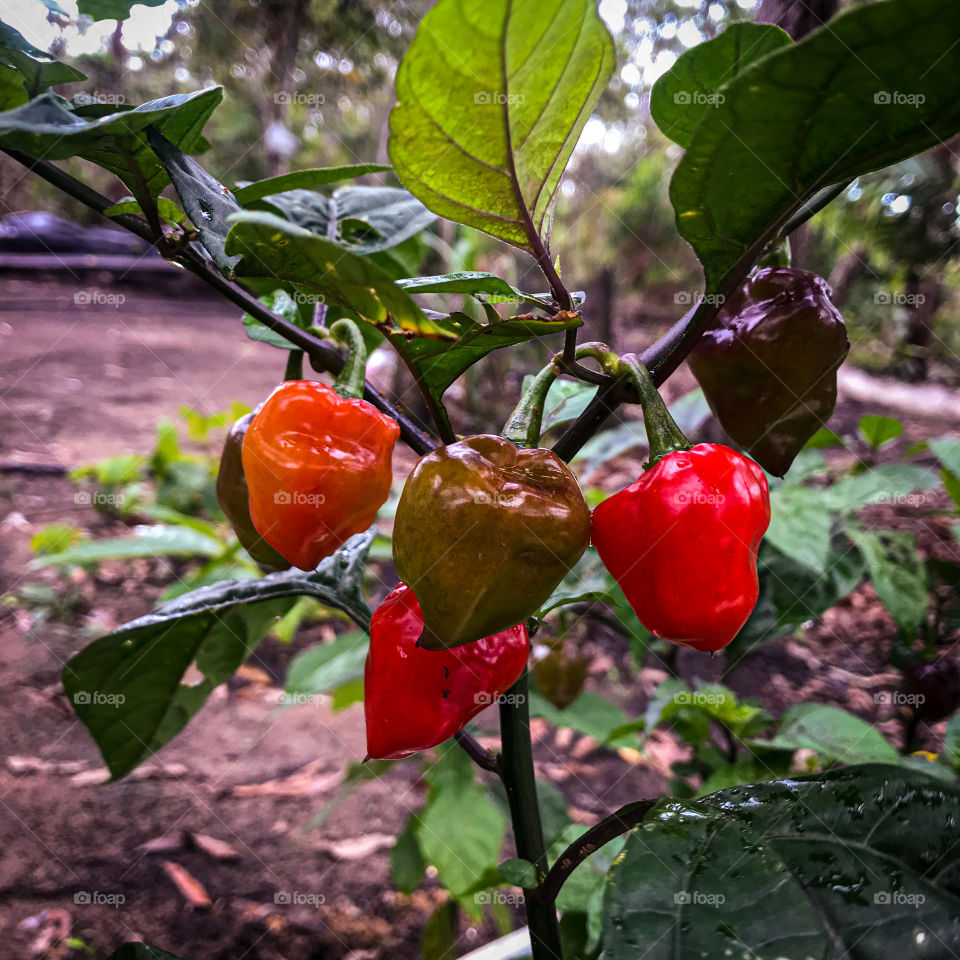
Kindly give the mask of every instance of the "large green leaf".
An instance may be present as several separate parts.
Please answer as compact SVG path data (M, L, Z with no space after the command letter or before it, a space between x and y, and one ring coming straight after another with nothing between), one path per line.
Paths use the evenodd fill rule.
M227 218L241 208L232 194L197 162L151 127L148 131L149 142L166 170L180 199L184 210L197 230L200 242L220 269L229 275L240 258L225 254L224 246L228 227Z
M291 222L311 232L334 242L356 253L369 255L393 248L428 227L437 218L422 203L405 190L391 187L349 186L337 190L327 196L305 189L295 189L268 195L254 205L270 212L278 211Z
M651 91L650 106L651 115L662 132L683 147L687 147L701 119L706 112L724 101L724 95L718 92L720 87L735 77L755 61L792 43L788 34L773 24L733 23L716 38L699 44L682 54L671 69L656 81Z
M407 293L397 286L384 270L361 255L345 250L336 243L269 213L242 211L233 215L225 246L226 254L244 257L236 269L239 276L262 277L291 282L301 289L320 293L329 301L374 325L390 328L392 320L397 329L408 332L442 333L423 313Z
M363 675L369 640L367 634L362 632L351 632L337 636L333 640L310 647L297 655L288 668L286 692L293 697L327 693L339 685Z
M207 120L222 98L222 87L213 87L192 93L173 95L104 116L85 119L68 109L51 93L44 93L23 106L0 114L0 147L8 147L49 161L78 156L99 164L123 180L133 194L140 196L142 183L151 194L156 195L169 181L166 171L147 142L145 128L152 125L168 140L186 152L196 151L202 143L202 130Z
M301 170L247 184L235 190L235 196L242 206L272 195L294 190L312 190L316 187L377 172L383 172L392 169L387 165L372 163L367 163Z
M824 508L822 492L794 484L785 484L770 491L771 521L765 536L766 540L788 557L818 573L825 572L830 546L832 515Z
M793 750L810 749L817 751L824 763L836 761L848 764L878 762L895 764L900 757L893 745L867 722L841 708L820 704L798 704L788 709L781 719L779 729L772 738L764 740L756 739L751 741L751 745Z
M629 835L623 853L609 872L604 905L603 938L605 960L675 960L680 957L726 960L733 956L785 960L881 960L910 957L946 960L953 957L960 928L960 862L955 855L956 824L960 818L960 790L920 773L880 764L848 768L816 777L735 787L692 802L664 801Z
M16 30L0 20L0 75L4 76L3 88L7 92L0 104L5 109L20 105L53 85L84 80L86 76L78 70L52 58L31 44ZM14 79L8 75L10 71L18 75Z
M504 817L499 808L492 803L484 789L471 783L434 789L416 828L419 847L426 862L435 866L442 882L455 896L467 892L478 880L487 868L495 865L499 860L505 825Z
M725 279L741 273L795 211L818 190L909 157L951 137L960 127L960 83L955 65L957 37L960 33L960 5L939 0L887 0L850 9L797 45L762 58L719 89L725 101L705 113L673 178L670 191L680 233L692 244L704 266L708 292L723 288Z
M538 3L518 3L511 0L440 0L424 18L399 68L396 83L397 104L390 116L390 157L400 181L436 214L477 228L528 251L548 237L554 200L562 172L593 106L616 66L612 41L593 0L544 0Z
M181 525L158 525L136 527L132 537L85 541L68 547L58 552L45 554L32 562L33 566L55 565L68 566L98 563L109 560L159 557L163 556L182 557L200 556L213 557L224 552L224 544L202 531Z
M342 611L365 627L370 616L360 586L364 562L374 534L368 532L353 537L309 575L294 570L269 575L259 580L225 581L181 596L89 645L68 662L63 673L64 689L77 714L93 736L114 779L122 777L179 733L218 685L226 681L254 649L274 621L288 610L297 596L310 596ZM184 682L184 674L193 664L204 677L201 682Z

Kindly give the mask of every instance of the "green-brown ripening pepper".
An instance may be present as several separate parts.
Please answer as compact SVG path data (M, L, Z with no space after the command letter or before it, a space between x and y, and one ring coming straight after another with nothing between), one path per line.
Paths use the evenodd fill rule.
M251 413L237 420L230 429L224 444L217 476L216 491L219 504L234 530L239 541L251 557L265 573L289 568L290 564L259 535L252 522L249 508L248 489L242 462L242 451L243 439L254 415Z
M830 418L836 404L837 371L850 346L841 315L829 300L831 291L826 281L812 273L788 268L772 268L759 270L724 306L717 317L717 328L706 332L689 355L689 364L723 430L754 457L766 471L782 477L810 437Z
M590 539L590 515L575 476L553 452L541 448L521 449L499 436L480 435L438 448L421 458L407 480L396 511L393 546L396 572L414 591L422 610L425 625L420 645L433 650L452 647L495 634L523 621L541 606L584 551Z

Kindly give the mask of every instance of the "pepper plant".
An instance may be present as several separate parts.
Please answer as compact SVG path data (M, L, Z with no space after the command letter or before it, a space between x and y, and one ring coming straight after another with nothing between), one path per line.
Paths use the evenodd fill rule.
M682 55L651 91L651 115L684 152L670 180L677 227L703 264L704 293L667 333L637 356L579 337L591 327L590 307L566 285L578 264L559 264L549 248L558 188L579 134L616 67L616 50L592 0L440 0L423 20L397 73L388 152L400 187L340 188L335 202L316 189L386 168L373 164L299 171L231 189L201 165L202 130L223 95L217 86L122 109L66 98L48 88L84 79L0 24L0 148L41 178L147 241L244 311L249 334L288 351L282 386L232 436L224 463L247 488L220 489L225 512L267 576L218 582L177 597L83 649L64 669L65 689L117 779L172 739L300 598L316 598L371 632L365 708L371 757L398 757L455 738L444 759L469 819L477 792L467 760L503 784L517 853L492 877L447 882L458 896L507 882L520 886L535 960L603 954L607 957L948 957L960 941L960 870L956 853L960 789L911 766L877 763L724 789L699 799L636 799L578 836L546 836L532 759L524 620L575 599L558 587L593 539L640 621L655 635L699 649L720 650L742 629L758 599L757 548L764 529L790 544L777 520L778 495L757 463L729 446L689 445L656 392L696 346L695 370L730 435L779 476L833 409L833 378L847 347L823 283L785 269L788 236L860 175L927 150L960 131L956 52L960 7L935 0L892 0L854 7L797 44L776 26L740 22ZM547 290L522 290L487 272L401 278L379 255L413 236L437 216L480 230L531 256ZM485 355L556 333L563 342L500 431L461 439L443 397ZM646 473L591 515L568 463L622 405L642 406L651 451ZM398 505L394 558L404 579L372 616L360 583L373 536L364 530L387 497L389 457L398 437L420 457ZM424 426L363 379L367 340L389 343L414 377L432 421ZM542 408L557 377L590 385L594 395L548 449L540 446ZM122 180L132 196L115 205L55 164L75 156L101 166ZM487 699L500 700L500 751L489 752L461 728ZM757 733L757 708L709 716L744 741ZM426 294L469 297L481 310L427 311L418 298ZM589 893L582 936L570 928L578 885ZM402 699L384 692L391 670L412 672ZM751 770L783 772L762 760L773 742L752 742ZM154 949L130 944L116 956L157 957ZM337 375L333 389L308 379L303 362L316 374ZM768 396L772 384L796 393L799 404ZM764 383L743 389L762 361ZM600 883L583 887L587 869L600 870ZM192 663L204 679L182 682ZM125 1L100 6L123 16ZM793 297L802 316L780 309Z

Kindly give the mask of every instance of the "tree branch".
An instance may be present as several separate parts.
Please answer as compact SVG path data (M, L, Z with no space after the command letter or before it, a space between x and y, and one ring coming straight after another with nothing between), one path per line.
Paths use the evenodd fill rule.
M177 249L171 246L163 251L167 257L187 269L229 300L304 352L315 371L338 374L344 364L344 357L331 344L298 327L267 308L254 294L238 283L229 281L203 256L192 246L184 245ZM113 205L111 201L49 162L31 157L18 151L4 148L4 152L36 174L80 202L101 214ZM437 447L436 441L377 391L370 383L366 381L364 396L371 404L398 422L402 437L415 452L421 455ZM107 218L150 243L154 243L153 234L148 224L137 216L122 214Z

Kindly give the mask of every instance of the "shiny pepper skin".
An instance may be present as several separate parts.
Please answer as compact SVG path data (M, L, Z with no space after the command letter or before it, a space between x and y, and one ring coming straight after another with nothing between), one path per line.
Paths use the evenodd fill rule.
M242 460L249 491L250 515L259 534L294 566L309 571L353 535L369 528L390 492L392 451L400 432L398 425L364 400L341 398L332 388L314 381L294 380L279 385L256 413L243 442Z
M816 274L789 268L761 269L723 305L714 329L706 331L688 357L689 366L703 389L708 402L727 435L746 450L770 473L782 477L810 437L828 420L836 405L837 371L850 347L842 317L830 301L831 287Z
M254 417L252 413L237 420L228 433L221 456L216 483L216 492L219 505L233 528L239 542L264 572L287 569L291 564L263 539L254 526L250 514L248 487L242 466L242 445L247 430Z
M421 458L407 480L397 508L394 530L394 561L398 576L414 590L424 613L425 627L421 643L433 651L473 641L520 623L543 604L589 544L590 516L579 485L568 467L548 449L522 449L498 436L480 435L439 448Z
M379 759L398 759L446 741L464 727L467 722L507 691L521 675L528 659L529 639L523 624L452 650L430 651L416 644L423 628L423 618L414 592L401 582L373 613L370 629L370 644L365 666L364 697L368 757Z
M728 645L745 623L758 600L757 549L771 517L767 479L758 465L727 446L707 443L665 455L633 484L607 499L594 510L592 539L601 559L621 588L641 622L655 636L701 651L716 651Z

